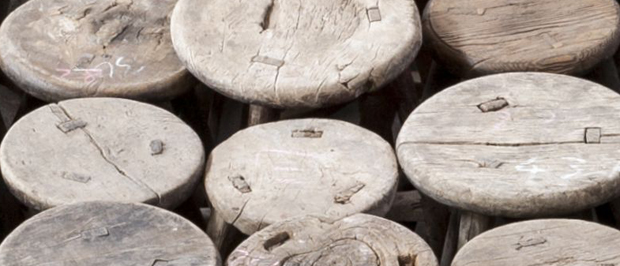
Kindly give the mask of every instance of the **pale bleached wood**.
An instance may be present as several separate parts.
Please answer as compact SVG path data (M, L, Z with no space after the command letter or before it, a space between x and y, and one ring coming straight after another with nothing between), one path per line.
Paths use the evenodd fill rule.
M413 61L422 41L420 18L414 2L410 0L378 1L374 0L327 0L305 1L270 0L244 0L240 1L218 0L207 1L197 0L180 0L173 13L171 25L173 43L178 55L194 75L209 86L230 97L244 102L282 108L301 107L320 107L347 102L367 92L376 90L395 78Z
M115 265L119 266L142 265L156 266L165 265L192 265L221 266L221 259L208 236L192 223L173 213L157 208L141 204L101 202L90 202L57 207L37 215L18 227L0 246L0 265L11 266L59 265L73 266L78 265L101 266Z
M203 171L205 155L199 138L194 131L171 113L153 106L129 100L109 98L90 98L64 101L39 108L18 121L9 131L0 148L0 165L4 179L11 190L24 204L37 210L41 210L69 203L96 200L107 200L148 203L167 208L174 208L190 196L199 182L199 177ZM73 122L75 126L69 127Z
M466 211L461 211L459 216L460 216L458 240L457 250L461 248L468 242L475 237L480 234L491 228L492 224L492 219L491 217Z
M31 0L12 13L4 22L0 28L0 67L22 89L38 98L48 101L54 101L79 97L108 96L132 98L154 101L170 100L188 90L193 79L177 57L172 46L169 31L169 17L177 0L166 0L154 2L149 0L100 0L96 1L74 0Z
M472 0L468 1L434 0L429 2L424 13L424 31L430 46L434 48L439 60L446 66L461 76L468 77L504 72L525 71L537 71L570 74L582 74L592 69L604 59L612 56L620 43L619 8L615 0L593 0L571 1L541 0Z
M299 265L326 265L403 266L407 265L426 266L437 266L437 261L430 247L418 236L404 227L388 220L374 216L362 214L356 214L349 217L337 219L309 216L295 218L278 223L264 229L252 236L241 244L228 258L227 265L231 266L260 265L284 265L288 266Z
M211 210L207 226L206 232L213 241L215 246L218 250L222 250L223 245L224 247L224 242L232 229L232 225L226 222L216 209L211 208Z
M388 212L395 196L398 174L397 162L392 149L388 143L375 134L357 126L341 121L322 119L301 119L284 121L259 125L242 130L214 149L210 156L207 166L205 185L210 202L227 223L232 224L243 233L248 235L269 225L290 217L307 214L318 214L336 218L362 212L383 216Z
M465 245L459 252L453 262L452 266L487 266L560 265L589 266L616 265L620 264L620 231L594 223L578 220L571 220L558 219L554 220L536 220L516 223L494 229L480 235Z
M423 193L444 204L470 211L491 216L524 217L563 215L591 208L615 198L620 190L619 138L620 130L620 95L600 85L588 81L561 75L537 73L516 73L490 76L465 82L450 88L426 101L407 120L398 138L397 147L400 162L409 179ZM497 109L485 113L480 108ZM591 138L586 145L586 136Z
M265 107L257 105L250 105L248 113L248 121L247 123L249 127L253 126L266 123L277 121L280 115L279 110L274 109L269 107Z

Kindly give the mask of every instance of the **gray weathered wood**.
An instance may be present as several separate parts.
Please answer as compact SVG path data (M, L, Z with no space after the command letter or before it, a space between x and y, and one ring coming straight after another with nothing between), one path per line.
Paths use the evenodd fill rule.
M221 265L221 259L211 240L200 229L181 217L165 210L141 204L101 202L90 202L57 207L37 215L18 227L0 246L0 264L5 266L72 265L106 266L111 265L121 266L140 265L158 266L162 265L194 265L217 266Z
M459 251L452 264L454 266L507 266L540 265L611 266L620 264L620 231L594 223L578 220L553 219L555 220L537 220L515 223L494 229L480 235L468 243Z
M590 70L603 60L612 56L620 43L619 8L615 0L592 0L570 1L542 0L473 0L469 1L435 0L429 2L424 13L424 34L430 46L434 48L439 60L446 66L463 77L469 77L504 72L527 71L536 71L569 74L583 74Z
M340 121L323 119L303 119L264 124L242 130L214 149L210 156L207 168L205 184L208 197L213 207L226 223L232 224L243 233L248 235L271 224L296 215L317 214L337 218L362 212L383 216L388 212L395 196L398 174L396 159L389 144L378 136L355 125Z
M414 191L409 191L397 192L394 201L390 210L385 217L390 220L402 223L405 222L419 222L423 221L424 214L421 201L421 196L418 191L412 190Z
M261 124L277 121L279 117L279 110L274 109L269 107L265 107L257 105L250 105L249 108L248 119L247 123L249 127Z
M492 221L491 217L466 211L461 211L459 217L460 215L459 229L457 250L461 248L468 242L475 237L489 229L492 225Z
M5 180L15 196L29 207L40 210L75 202L97 200L107 200L150 203L165 208L174 208L190 196L198 183L204 166L204 152L199 138L194 131L171 113L153 106L129 100L110 98L88 98L60 102L39 108L18 121L9 131L0 148L0 166ZM154 142L161 142L161 150Z
M620 95L607 88L591 82L563 75L536 73L515 73L490 76L465 82L450 88L431 98L414 111L403 127L397 142L397 149L400 163L411 182L423 193L444 204L454 207L490 216L529 217L551 216L572 213L598 206L618 196L620 189L620 137Z
M178 54L193 74L209 86L230 97L248 103L281 108L304 107L320 107L347 102L364 93L378 89L392 80L411 64L421 44L421 26L418 11L413 0L380 1L372 0L319 0L315 1L245 0L240 1L218 0L209 1L195 0L180 0L173 13L171 25L173 43Z
M450 266L455 255L458 250L458 240L460 224L460 218L459 211L454 208L450 214L450 218L443 249L441 253L440 266Z
M407 265L426 266L437 266L437 260L429 246L418 236L404 227L388 220L374 216L362 214L356 214L346 218L337 219L309 216L295 218L278 223L264 229L252 236L241 244L228 258L227 265L232 266L259 265L283 265L287 266L300 265L326 265L403 266Z
M54 101L79 97L108 96L134 98L155 101L168 100L188 90L193 79L177 57L172 46L169 31L169 17L177 0L166 0L154 2L149 0L103 0L93 1L71 0L31 0L12 13L4 22L0 28L0 67L22 89L38 98L48 101Z

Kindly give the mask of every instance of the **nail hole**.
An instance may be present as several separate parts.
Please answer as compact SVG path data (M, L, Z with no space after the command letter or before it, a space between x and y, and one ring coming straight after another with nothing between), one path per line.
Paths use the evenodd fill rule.
M397 259L398 259L398 265L401 266L414 266L415 264L416 256L414 255L399 255Z

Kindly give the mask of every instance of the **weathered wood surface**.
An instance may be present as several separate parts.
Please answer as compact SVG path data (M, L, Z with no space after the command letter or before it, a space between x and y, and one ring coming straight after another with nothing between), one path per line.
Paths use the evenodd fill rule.
M427 266L438 266L437 260L429 246L418 236L404 227L388 220L374 216L362 214L357 214L352 216L338 220L310 216L291 219L270 226L252 236L238 247L228 258L227 265L231 266L258 265L308 266L313 265L327 265L402 266L406 265Z
M453 262L452 266L520 266L527 265L576 266L611 266L620 264L620 231L594 223L579 220L554 219L550 220L535 220L511 224L487 232L473 239L459 251Z
M492 217L466 211L462 211L460 214L460 218L457 250L461 248L468 242L475 237L480 234L491 228L493 222Z
M277 121L280 115L280 111L272 108L255 105L250 105L248 113L248 120L247 125L249 127L261 124Z
M612 56L620 43L620 9L615 0L593 0L571 1L541 0L474 0L468 1L434 0L429 2L424 13L424 35L442 63L461 76L468 77L504 72L525 71L536 71L569 74L582 74L591 69L602 60Z
M421 44L422 38L419 14L414 2L410 0L378 1L374 0L319 0L315 1L251 0L236 1L222 0L205 1L199 0L180 0L173 13L171 25L173 44L180 58L194 75L209 86L230 97L244 102L282 108L303 107L321 107L350 101L363 93L376 90L395 78L412 62Z
M198 228L183 218L168 211L141 204L98 202L91 202L57 207L35 216L16 229L0 247L0 264L7 266L29 266L42 265L75 266L79 265L100 266L114 265L118 266L143 265L155 266L172 265L192 265L217 266L221 265L221 260L210 239Z
M620 147L620 95L607 88L591 82L563 75L536 73L515 73L495 75L468 81L447 89L431 98L414 111L402 129L397 142L397 151L401 165L410 180L423 193L447 205L491 216L524 217L562 215L594 207L615 198L620 190L620 155L618 151Z
M0 164L3 176L14 195L29 207L39 210L70 203L97 200L108 200L130 202L143 202L167 208L174 208L189 197L195 188L203 171L205 155L199 138L194 131L173 114L153 106L129 100L109 98L86 98L51 104L38 109L18 121L9 131L0 148Z
M48 101L54 101L79 97L108 96L123 97L154 101L169 100L189 89L188 85L193 79L177 57L171 42L169 30L169 17L177 0L166 0L154 2L149 0L31 0L9 15L0 29L0 65L9 77L24 90L38 98Z
M389 144L373 133L352 124L336 120L316 119L302 119L272 123L251 127L239 132L214 149L208 162L205 182L207 194L212 205L228 224L232 224L242 232L249 235L271 224L296 215L315 214L336 218L362 212L383 216L388 212L395 196L398 174L396 158Z

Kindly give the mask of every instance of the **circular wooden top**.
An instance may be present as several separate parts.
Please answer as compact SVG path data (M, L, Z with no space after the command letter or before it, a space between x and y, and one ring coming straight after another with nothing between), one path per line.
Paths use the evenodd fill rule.
M209 158L205 182L207 194L213 206L228 224L232 224L242 232L248 235L278 221L298 215L315 214L338 218L361 212L375 214L381 216L387 213L394 198L398 175L397 162L393 151L389 144L374 133L349 123L334 120L316 119L302 119L265 124L242 130L214 149Z
M104 96L134 98L153 101L169 100L189 89L193 78L179 60L172 46L169 30L169 16L177 0L30 0L11 14L0 27L0 65L5 73L23 89L34 96L47 101L56 101L71 98Z
M440 60L444 64L462 76L469 77L503 72L526 71L534 71L571 74L581 74L590 70L602 60L612 56L620 43L620 10L615 0L562 1L550 0L472 0L464 1L442 0L432 0L427 6L424 17L424 30L430 44L435 50Z
M30 266L41 265L60 266L79 265L100 266L115 265L120 266L147 265L151 266L184 265L219 266L221 262L218 252L207 235L190 222L175 214L161 209L141 204L113 203L109 202L90 202L62 206L51 209L35 216L18 227L0 246L0 264L8 266Z
M536 220L510 224L481 234L466 244L458 253L453 261L452 266L494 266L549 265L578 266L589 266L618 265L620 261L620 231L594 223L578 220Z
M370 266L374 265L389 266L411 265L422 266L438 266L437 260L429 246L417 235L397 223L375 216L363 214L357 214L338 220L310 216L295 218L277 223L264 229L251 236L231 253L226 264L232 266L257 265L281 265L285 266L300 265L359 265Z
M414 2L410 0L377 1L373 0L324 0L302 1L270 0L243 0L239 1L221 0L180 0L173 13L171 25L173 44L180 58L194 75L209 86L228 96L241 101L276 107L320 107L349 101L366 92L375 90L395 78L411 63L420 47L422 39L420 19Z
M600 85L564 75L536 73L514 73L495 75L464 82L439 93L417 108L405 123L397 141L397 150L400 163L408 177L416 187L429 196L445 204L467 210L489 215L520 217L559 215L573 212L599 205L617 196L620 186L620 95Z
M38 109L21 119L10 129L0 147L0 164L3 176L14 195L31 208L41 210L60 205L83 201L104 200L147 203L167 208L173 208L189 197L197 184L204 165L204 152L199 138L194 131L171 113L157 107L129 100L109 98L86 98L51 104Z

